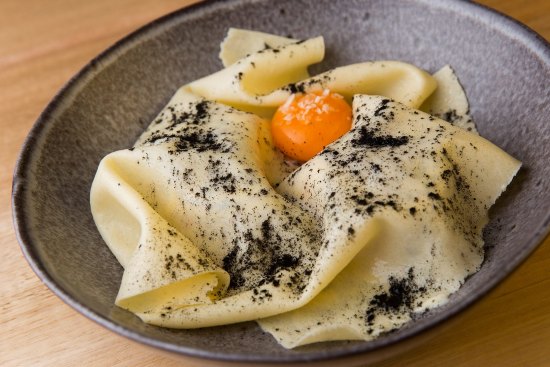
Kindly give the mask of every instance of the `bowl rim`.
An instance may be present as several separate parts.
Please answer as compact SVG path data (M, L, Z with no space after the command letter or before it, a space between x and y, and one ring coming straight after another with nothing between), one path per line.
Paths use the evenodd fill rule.
M471 295L449 308L445 315L433 319L396 337L392 336L333 351L329 355L318 351L310 353L282 356L271 356L235 353L231 354L211 352L158 340L133 330L126 328L99 314L73 297L70 292L57 283L44 265L35 245L25 213L29 177L33 176L31 171L34 149L46 134L49 122L63 112L64 108L89 80L102 70L102 66L116 60L119 54L168 27L182 17L193 16L203 10L213 10L217 7L223 7L267 0L206 0L169 13L146 24L117 41L88 62L58 91L39 116L27 135L18 156L13 174L12 189L12 218L17 239L24 256L34 272L47 287L64 302L91 320L111 331L137 342L169 352L193 358L202 358L215 361L250 363L301 363L327 361L357 356L386 348L425 332L456 316L484 296L512 273L542 242L550 231L550 210L546 215L537 231L535 231L510 263L506 264L505 271L501 272L478 288L475 297ZM542 63L550 68L550 43L527 26L510 17L484 5L464 0L414 0L429 7L445 8L461 15L474 18L478 21L508 36L512 36L540 58Z

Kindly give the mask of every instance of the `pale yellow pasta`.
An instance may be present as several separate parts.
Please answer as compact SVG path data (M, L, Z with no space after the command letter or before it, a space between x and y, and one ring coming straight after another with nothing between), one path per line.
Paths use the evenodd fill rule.
M450 65L446 66L437 71L433 76L437 83L438 87L422 105L419 109L453 124L454 125L477 134L477 130L470 114L468 101L465 93L456 75Z
M282 104L295 90L306 91L328 89L349 98L356 94L364 94L383 95L412 107L418 107L436 88L436 82L428 73L410 64L396 61L381 61L360 63L336 68L312 77L308 77L307 67L322 60L324 56L324 43L322 37L291 43L285 43L279 48L269 48L257 50L258 44L263 44L266 37L263 33L234 30L240 36L228 35L228 46L222 48L222 55L230 52L226 48L237 43L234 38L239 39L241 48L231 60L232 64L218 72L185 85L183 89L206 98L266 116L270 116L276 107ZM248 54L252 49L259 52Z
M369 62L340 67L310 78L306 68L324 57L324 45L322 37L301 41L261 33L231 29L219 55L227 68L181 87L132 148L108 154L100 164L91 189L91 210L100 234L124 269L116 304L136 314L146 323L173 328L196 328L256 320L286 348L322 341L348 339L371 340L408 322L414 314L444 304L469 276L479 269L483 258L482 228L488 221L488 210L519 169L519 162L485 139L466 130L476 130L468 115L467 99L451 68L444 68L433 77L414 66L396 61ZM249 111L268 116L293 92L328 88L353 101L353 129L300 167L290 162L272 144L269 121ZM448 111L455 113L457 126L415 109L419 107L441 117Z
M213 102L209 102L180 90L140 139L134 148L109 154L100 164L91 192L92 212L102 235L125 269L116 304L135 313L147 322L163 326L193 328L257 319L294 309L306 303L325 287L372 237L376 225L365 222L365 235L350 240L347 229L325 228L300 205L300 199L294 202L276 192L272 186L285 175L285 165L282 155L274 150L268 131L268 122L253 115ZM247 278L242 284L235 284L226 292L228 277L222 266L228 267L228 259L234 251L252 264L254 269L226 269L235 278L241 270ZM208 113L208 119L195 120L203 112ZM262 243L251 256L252 247ZM132 223L132 226L117 226L121 223ZM280 266L274 269L272 264L278 262ZM194 146L186 145L193 138ZM292 263L292 259L299 259L299 263ZM199 137L200 133L212 139Z
M329 149L341 152L333 163L331 154L323 154L307 162L294 173L292 186L280 185L279 190L288 196L303 195L302 188L307 188L308 199L315 204L328 189L338 193L350 188L360 187L376 194L369 202L385 202L371 218L378 221L378 233L320 295L300 309L259 321L262 328L275 336L279 342L287 348L322 340L358 339L369 340L383 333L399 327L411 319L412 315L445 303L450 295L460 287L467 276L478 270L483 258L482 229L488 221L488 209L509 183L519 168L520 163L483 138L418 111L393 102L384 103L385 98L360 95L354 98L354 109L359 123L352 132L332 145ZM361 138L357 130L369 125L377 127L376 133L382 136L407 136L408 142L396 148L380 146L364 150L363 165L354 159L339 179L330 178L335 169L325 169L330 165L338 166L338 160L350 150L350 143ZM355 169L368 169L368 164L377 164L379 172L352 174ZM313 212L322 212L325 207L311 205ZM348 197L365 198L359 194L348 193ZM339 204L345 200L336 194L335 199ZM386 106L384 113L376 114L382 105ZM308 174L312 171L321 173L313 177ZM376 182L380 177L384 178L384 183ZM365 115L370 120L364 124Z
M275 49L300 41L291 38L283 37L261 32L240 29L234 28L230 28L224 41L221 43L219 57L224 67L227 67L244 58L250 55L266 49Z

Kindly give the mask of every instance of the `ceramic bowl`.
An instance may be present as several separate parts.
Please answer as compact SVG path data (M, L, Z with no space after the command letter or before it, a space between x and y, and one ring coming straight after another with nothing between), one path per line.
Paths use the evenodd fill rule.
M16 229L23 250L34 271L59 297L77 310L105 327L136 341L190 358L202 358L202 364L215 363L293 364L312 363L331 365L365 363L398 351L408 344L420 340L445 321L477 300L513 271L534 249L549 231L550 211L550 48L547 42L521 24L478 5L463 1L419 0L400 1L376 0L279 0L210 1L181 10L153 22L120 41L86 65L59 93L40 116L23 146L13 181L13 206ZM300 38L324 35L327 47L327 58L315 71L366 60L394 59L409 62L429 71L434 71L446 64L452 65L469 96L472 114L481 134L524 163L521 171L490 213L492 219L485 232L486 259L480 271L469 278L447 304L372 342L326 342L287 350L279 346L271 336L263 333L254 322L195 330L172 330L144 324L132 314L113 305L123 270L100 237L90 214L89 197L90 186L100 159L110 152L130 146L179 86L222 68L217 56L220 43L229 27L247 28Z

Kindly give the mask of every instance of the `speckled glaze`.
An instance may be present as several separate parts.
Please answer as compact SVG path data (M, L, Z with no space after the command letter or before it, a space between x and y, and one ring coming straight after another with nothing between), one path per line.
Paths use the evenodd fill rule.
M429 332L494 287L529 255L548 232L550 222L550 46L538 36L518 23L477 5L462 1L422 0L398 1L378 0L300 0L245 0L206 2L169 15L148 25L121 41L93 60L64 87L38 119L23 147L13 180L13 206L16 229L23 251L37 275L63 300L88 317L116 332L143 343L190 358L205 358L200 364L223 364L247 362L261 364L314 362L318 365L352 365L376 360L426 338ZM144 324L135 316L113 305L123 270L102 240L94 225L89 208L89 189L100 159L109 152L129 147L180 85L220 69L217 52L227 28L232 26L253 29L302 38L323 34L328 49L326 62L314 67L314 71L366 60L394 59L410 62L431 72L451 63L465 88L471 103L471 111L481 134L523 162L522 170L491 212L492 220L485 232L487 255L482 269L468 280L446 306L433 311L398 331L371 342L328 342L286 351L252 322L197 330L170 330ZM310 14L304 18L294 14Z

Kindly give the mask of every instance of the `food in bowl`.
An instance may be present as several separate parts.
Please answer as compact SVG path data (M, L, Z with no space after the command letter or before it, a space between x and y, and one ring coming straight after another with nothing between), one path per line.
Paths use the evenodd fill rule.
M482 228L488 221L488 210L515 175L521 163L477 134L468 112L467 98L451 68L445 67L432 76L417 67L398 61L375 61L343 66L310 78L306 67L322 60L325 51L322 36L302 41L256 32L232 29L222 44L220 55L225 69L181 87L131 148L108 154L100 164L91 189L91 208L98 230L124 270L116 303L151 324L173 328L197 328L255 320L287 349L319 341L350 339L370 340L406 324L413 316L445 303L467 277L478 270L483 260ZM276 140L270 120L277 109L289 108L295 100L311 94L312 98L303 106L308 112L281 118L282 126L314 109L321 115L332 112L323 102L330 97L350 104L350 126L306 156L295 156ZM301 121L315 128L316 121Z

